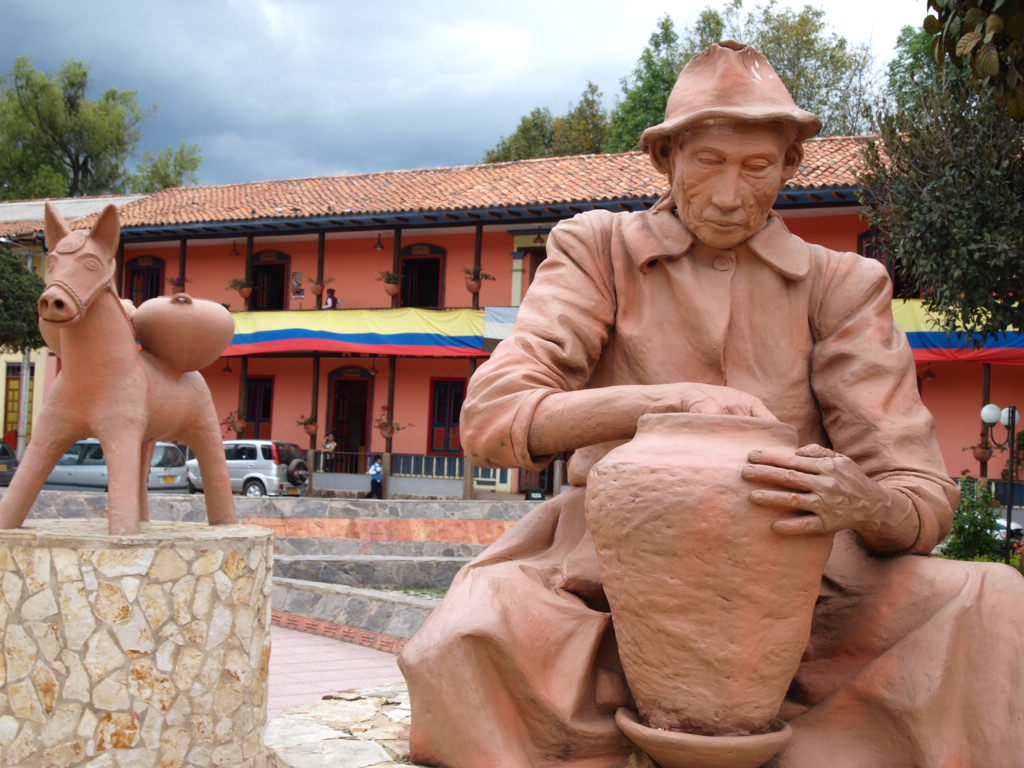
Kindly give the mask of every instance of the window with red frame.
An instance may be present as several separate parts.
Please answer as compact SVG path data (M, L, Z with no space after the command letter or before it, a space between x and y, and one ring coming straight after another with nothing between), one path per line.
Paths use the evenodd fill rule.
M459 418L465 394L466 379L431 379L431 401L433 405L430 429L430 441L429 450L430 454L451 455L462 455L459 425Z
M143 255L126 262L124 282L125 286L124 296L132 301L138 307L144 301L163 295L165 268L164 259L155 256Z

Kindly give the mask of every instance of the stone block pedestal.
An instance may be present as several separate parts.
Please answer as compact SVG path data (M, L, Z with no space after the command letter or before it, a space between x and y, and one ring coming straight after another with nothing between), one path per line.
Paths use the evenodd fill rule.
M211 526L204 523L144 522L141 536L110 536L105 519L28 521L21 529L0 531L0 765L9 768L185 768L215 766L262 768L268 763L261 737L266 718L272 561L271 532L251 525Z

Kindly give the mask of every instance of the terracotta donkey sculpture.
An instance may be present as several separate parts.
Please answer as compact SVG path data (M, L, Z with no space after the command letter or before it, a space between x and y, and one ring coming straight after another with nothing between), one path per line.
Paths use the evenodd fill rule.
M62 364L33 433L32 440L6 493L0 499L0 528L20 527L54 465L75 441L91 436L98 437L107 459L109 475L108 500L109 533L116 535L139 534L141 521L148 519L147 485L151 458L157 439L189 444L198 458L204 482L208 518L211 525L237 522L218 422L210 393L198 369L215 361L230 342L234 326L229 312L214 302L193 299L186 294L150 299L137 309L118 297L115 280L120 230L116 207L106 206L90 232L70 230L57 210L47 203L45 217L48 283L38 302L41 332L52 350L60 357Z

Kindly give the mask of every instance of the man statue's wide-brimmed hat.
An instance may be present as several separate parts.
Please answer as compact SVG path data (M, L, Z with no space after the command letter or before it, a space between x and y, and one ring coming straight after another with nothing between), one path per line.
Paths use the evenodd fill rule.
M647 129L642 135L641 148L650 154L655 165L664 172L666 155L663 140L707 120L725 119L746 122L778 121L793 124L800 140L814 136L821 129L821 121L816 115L797 107L787 88L763 54L749 46L729 40L715 44L694 58L682 69L668 99L664 122Z

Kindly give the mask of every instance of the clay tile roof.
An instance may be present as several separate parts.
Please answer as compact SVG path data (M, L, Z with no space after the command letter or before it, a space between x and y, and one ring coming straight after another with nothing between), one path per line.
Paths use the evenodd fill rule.
M217 186L171 188L119 207L121 227L153 227L253 220L430 212L581 203L596 201L657 199L665 190L668 183L641 152L570 156L488 164L258 182ZM860 163L864 137L829 137L807 140L802 168L786 187L801 190L857 186L854 173ZM41 228L39 222L4 222L0 234L15 235ZM91 215L73 223L81 227L92 220ZM16 224L26 226L22 232L14 228Z
M232 185L167 189L120 209L122 226L153 226L210 222L339 215L464 210L622 199L657 198L666 188L665 177L658 173L641 152L557 157L502 163L246 183ZM860 162L863 137L832 137L806 141L803 167L788 187L802 189L856 186L854 172Z
M828 137L813 139L804 142L804 159L800 170L786 187L799 189L807 189L857 186L856 173L862 168L864 148L868 140L874 137L858 136L856 137Z

